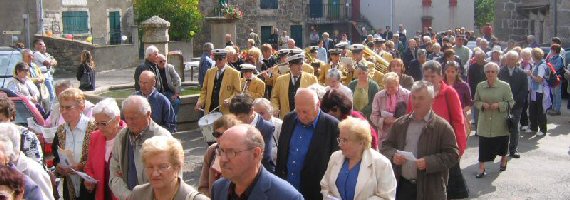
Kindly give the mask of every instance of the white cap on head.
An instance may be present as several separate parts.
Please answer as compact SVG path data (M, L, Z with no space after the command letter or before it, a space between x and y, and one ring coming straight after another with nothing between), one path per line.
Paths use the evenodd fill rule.
M319 47L317 46L311 46L308 48L312 51L315 51L319 49Z
M359 50L364 50L365 46L362 44L354 44L350 46L350 50L354 51L354 50L358 51Z
M243 71L244 70L256 70L256 66L252 65L253 64L249 64L245 63L247 64L242 64L240 65Z
M385 42L385 38L384 40L380 35L379 37L375 37L374 40L374 42Z
M288 54L290 50L291 49L280 49L279 51L278 49L278 54L282 55L283 54Z
M334 46L337 48L346 48L349 44L346 42L340 42Z
M289 53L290 55L301 54L303 53L303 50L301 49L288 49L290 50Z
M296 55L289 56L287 59L288 63L289 62L297 60L303 60L305 58L303 54L294 54Z
M215 55L224 55L224 56L226 55L228 51L225 49L215 49L211 52Z
M497 45L493 46L492 51L493 52L498 52L502 54L503 53L501 47L502 46Z

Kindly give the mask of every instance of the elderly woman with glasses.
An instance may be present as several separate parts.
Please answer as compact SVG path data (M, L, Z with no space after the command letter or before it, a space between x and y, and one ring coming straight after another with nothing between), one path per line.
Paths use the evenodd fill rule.
M349 117L339 123L340 135L339 133L338 143L341 150L335 152L331 155L328 166L323 178L320 183L321 189L324 199L344 199L348 200L357 199L395 199L396 189L396 181L394 173L392 169L391 161L377 151L370 147L370 126L366 120Z
M114 143L115 137L122 128L126 127L126 123L120 119L120 110L115 100L111 98L107 98L96 104L93 109L93 113L95 124L98 129L91 134L91 141L89 146L88 157L85 167L85 172L97 181L96 183L85 181L84 184L86 188L89 192L95 192L95 199L100 200L117 199L112 193L109 187L109 171L110 159Z
M77 175L74 171L83 171L88 157L91 134L96 128L95 124L87 117L82 113L85 107L85 97L82 91L76 88L68 88L58 96L61 115L63 116L65 123L59 126L56 132L56 136L53 141L54 161L54 165L56 165L56 173L63 178L63 198L66 200L84 199L92 196L83 186L83 179Z
M15 65L14 73L14 77L7 83L7 88L15 93L19 95L24 96L31 102L34 104L38 103L40 99L40 95L39 91L37 87L30 78L30 68L27 64L20 62Z
M364 65L356 65L356 73L357 79L353 81L349 84L349 87L353 93L353 108L354 110L362 112L365 117L369 120L372 110L372 105L373 99L375 95L380 89L377 83L370 79L368 71L368 66Z
M197 191L191 186L185 183L180 176L184 163L184 151L180 142L175 138L168 136L155 136L143 142L141 151L145 174L148 178L149 182L135 187L130 195L128 199L137 200L185 200L189 199L202 200L210 199Z
M493 161L497 155L501 156L500 171L506 171L507 159L506 154L508 149L509 137L509 132L507 124L505 120L509 110L514 104L513 96L509 84L498 79L499 66L492 62L485 65L484 68L487 80L482 82L477 85L475 96L474 98L476 107L479 111L477 130L479 137L479 171L475 178L481 178L486 175L485 162Z
M208 147L205 154L201 172L198 190L202 193L211 198L211 193L214 182L221 177L221 170L218 159L216 155L216 150L218 147L218 143L214 143ZM232 114L225 114L220 118L215 121L213 125L214 130L213 135L218 142L218 138L228 129L236 125L242 123Z
M378 130L380 143L387 138L390 128L397 118L406 114L407 108L407 104L409 100L410 95L410 91L407 89L402 87L399 83L400 80L396 72L390 72L385 75L383 80L385 85L385 89L380 91L375 95L374 100L372 106L372 113L370 118L371 122L375 125Z

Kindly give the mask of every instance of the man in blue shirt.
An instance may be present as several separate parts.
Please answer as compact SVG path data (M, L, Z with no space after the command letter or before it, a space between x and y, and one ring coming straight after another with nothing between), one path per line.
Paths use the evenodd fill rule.
M154 72L149 71L143 71L140 76L139 80L140 90L134 94L147 98L152 110L152 120L169 131L171 133L176 133L176 116L174 110L169 101L167 97L157 91L155 87L156 81Z
M316 92L309 89L301 88L296 92L295 99L295 109L284 117L282 131L278 143L276 174L290 183L303 194L305 199L323 199L320 190L320 181L324 175L331 154L339 149L337 139L339 134L338 123L337 119L326 113L321 112L319 107L320 105Z
M199 86L202 87L203 85L204 78L207 71L209 69L213 66L214 66L214 61L210 58L211 54L211 52L214 48L213 44L209 42L208 42L204 44L203 49L203 53L199 62L199 73L198 78Z

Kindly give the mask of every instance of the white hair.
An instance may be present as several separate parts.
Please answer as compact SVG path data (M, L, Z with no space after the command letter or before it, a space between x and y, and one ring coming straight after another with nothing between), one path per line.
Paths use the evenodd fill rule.
M12 123L0 123L0 133L2 133L0 136L0 143L3 143L5 148L4 153L9 157L12 159L17 158L20 151L20 141L21 139L20 132L16 125Z
M519 56L518 52L517 52L513 50L509 51L504 55L506 58L519 58Z
M104 114L111 118L115 118L120 115L120 110L115 99L111 98L105 98L94 106L92 111L93 115L98 114Z
M253 106L261 106L267 109L268 113L273 113L273 108L270 101L268 99L264 98L256 98L253 102Z
M234 47L230 46L226 46L225 49L228 53L226 53L231 55L236 54L236 49Z
M323 86L317 83L315 83L311 85L307 88L311 90L312 90L317 94L318 98L318 99L322 99L324 95L326 92L326 88Z
M397 73L393 72L388 72L390 73L386 73L383 77L383 81L386 86L387 84L387 83L391 81L395 82L399 82L399 75L398 77Z
M532 49L528 48L524 48L526 49L522 49L520 54L521 58L526 56L531 57L532 57Z
M491 68L495 69L493 70L497 72L499 71L499 67L497 63L493 62L490 62L484 65L484 71L487 71L491 69Z
M410 91L413 93L416 92L423 90L425 88L428 92L430 97L433 98L435 97L435 92L433 84L427 81L418 81L414 82Z
M64 80L60 80L56 81L54 85L55 85L55 88L62 87L68 88L72 87L72 84L70 80L66 79Z
M148 56L155 53L159 53L159 51L157 47L153 45L149 46L146 49L145 54L145 58L146 58L150 57Z
M430 36L424 36L423 35L422 40L431 40Z
M130 106L132 105L130 104L136 105L139 109L140 114L144 114L145 115L152 112L151 107L147 99L141 96L136 95L132 95L128 97L122 102L122 108L125 109Z
M310 94L313 99L313 101L316 103L314 104L318 104L319 100L319 98L318 93L314 90L307 88L299 88L296 92L295 97L296 97L302 93L306 93Z

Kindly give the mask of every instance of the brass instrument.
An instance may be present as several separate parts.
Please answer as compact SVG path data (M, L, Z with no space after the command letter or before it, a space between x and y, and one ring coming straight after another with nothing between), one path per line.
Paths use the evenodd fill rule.
M365 58L369 61L374 63L375 65L375 69L383 73L387 73L389 64L386 60L369 48L365 46L365 48L363 52Z

